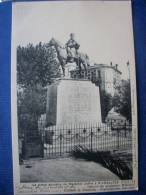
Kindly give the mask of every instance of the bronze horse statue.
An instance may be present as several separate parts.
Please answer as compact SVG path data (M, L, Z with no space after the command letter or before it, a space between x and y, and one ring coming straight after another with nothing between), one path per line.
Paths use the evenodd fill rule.
M55 49L57 54L57 57L61 66L63 74L64 77L65 75L65 66L67 63L71 63L75 62L77 66L78 69L79 67L79 74L81 78L81 73L82 67L83 65L86 75L87 73L87 66L90 66L89 62L89 58L88 55L83 53L79 52L78 53L75 57L71 58L69 57L67 52L67 48L62 46L58 41L53 38L52 38L49 43L48 46L54 46Z

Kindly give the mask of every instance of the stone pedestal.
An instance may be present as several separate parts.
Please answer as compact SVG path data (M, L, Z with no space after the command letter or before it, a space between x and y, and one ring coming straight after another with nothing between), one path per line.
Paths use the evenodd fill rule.
M99 87L95 86L91 81L87 80L83 80L79 79L80 80L70 79L59 79L52 84L48 86L47 99L47 107L46 118L47 126L53 126L51 125L61 126L66 125L64 126L71 125L76 125L84 123L88 124L101 123L101 111L100 100Z

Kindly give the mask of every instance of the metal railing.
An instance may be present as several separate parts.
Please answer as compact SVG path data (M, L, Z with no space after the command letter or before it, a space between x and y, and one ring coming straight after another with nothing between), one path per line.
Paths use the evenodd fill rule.
M98 124L85 124L57 126L43 127L43 125L37 134L25 135L24 142L24 146L25 150L29 150L29 153L31 153L29 147L33 146L33 150L35 150L35 139L36 141L36 148L40 148L41 152L35 152L41 154L41 157L48 158L62 157L69 155L74 148L75 147L80 145L81 146L87 148L91 151L113 151L132 150L132 126L126 121L122 122L117 121L110 121L106 124L96 123ZM42 120L42 125L44 122ZM31 156L30 154L26 156ZM40 147L38 147L39 145L40 143ZM25 151L25 155L27 152Z

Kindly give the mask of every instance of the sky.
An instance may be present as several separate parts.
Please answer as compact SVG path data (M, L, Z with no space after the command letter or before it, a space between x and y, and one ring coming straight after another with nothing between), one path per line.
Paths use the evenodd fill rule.
M21 2L13 3L13 35L16 41L16 45L26 46L29 43L37 44L41 41L47 43L53 37L59 41L63 44L65 44L69 38L69 33L74 33L76 39L80 45L80 51L88 54L91 62L94 63L110 64L111 60L113 64L118 64L119 68L122 72L122 77L127 79L128 75L128 70L126 64L128 60L131 66L134 65L133 40L132 20L131 15L131 6L130 1L61 1L51 1L47 2L43 2Z

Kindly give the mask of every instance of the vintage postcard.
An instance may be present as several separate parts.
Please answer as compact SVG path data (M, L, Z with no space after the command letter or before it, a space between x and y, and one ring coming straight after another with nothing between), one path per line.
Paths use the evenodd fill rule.
M138 147L137 104L135 64L131 5L131 1L34 1L32 2L14 2L12 6L12 31L11 74L11 116L12 126L13 160L14 192L16 195L27 194L64 194L117 191L138 190Z

